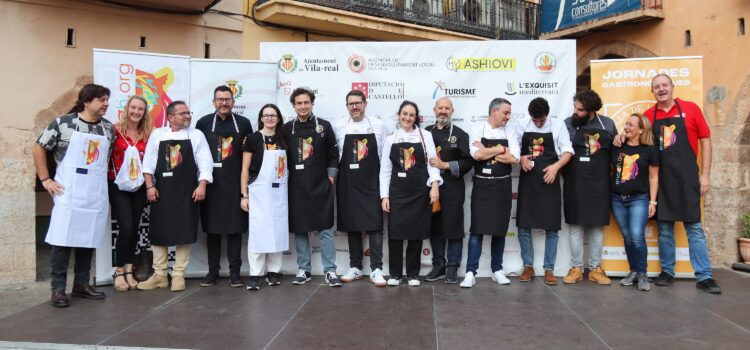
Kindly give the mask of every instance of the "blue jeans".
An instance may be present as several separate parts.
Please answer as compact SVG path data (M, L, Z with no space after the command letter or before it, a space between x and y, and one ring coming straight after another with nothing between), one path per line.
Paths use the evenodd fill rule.
M648 210L649 194L646 193L627 196L611 193L611 204L614 215L623 237L625 250L631 272L636 272L644 275L647 271L647 247L645 239L645 229L648 218Z
M575 225L571 224L569 227L569 236L571 259L571 267L576 267L583 268L583 257L584 235L588 235L589 240L589 266L592 270L601 265L603 234L603 226L591 226Z
M469 237L466 272L473 272L475 275L477 271L482 250L482 244L484 235L471 233ZM502 269L502 265L505 243L505 236L492 236L491 245L491 268L493 273Z
M711 264L704 232L700 221L692 223L683 223L687 234L690 260L695 273L697 281L701 281L712 278ZM659 237L659 254L662 271L674 276L675 256L674 222L661 221L657 221Z
M430 243L432 247L433 257L432 261L434 266L439 266L458 267L460 264L462 259L463 239L452 239L430 238ZM446 258L446 242L447 244L447 261Z
M531 234L531 228L524 228L518 227L518 239L520 244L523 263L524 266L533 266L534 260L534 249ZM558 237L558 231L554 230L546 230L545 249L543 268L546 270L554 270L557 251Z
M333 233L333 228L323 230L319 231L319 235L322 263L324 272L336 271L336 254L335 243ZM298 268L307 272L311 272L311 255L309 239L309 232L303 233L296 233L295 238Z

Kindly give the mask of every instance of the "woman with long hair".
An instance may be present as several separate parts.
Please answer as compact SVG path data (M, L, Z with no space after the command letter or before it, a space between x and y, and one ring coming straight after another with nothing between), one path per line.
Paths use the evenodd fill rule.
M278 107L273 104L266 104L260 109L258 117L258 131L248 136L243 147L243 160L240 184L242 195L240 207L249 214L248 256L250 277L246 288L251 291L260 289L261 277L265 275L267 284L271 286L279 286L281 279L282 254L289 246L288 212L287 207L287 186L286 147L281 132L283 117Z
M632 114L626 121L624 128L625 141L621 147L613 150L611 162L613 167L611 183L611 202L614 215L623 235L625 249L631 272L619 283L625 287L636 283L639 290L646 291L650 290L650 284L647 277L647 248L645 238L645 228L648 218L653 217L656 212L659 168L659 154L654 142L651 124L648 118L641 114Z
M108 176L108 189L113 218L117 219L119 228L115 248L115 259L116 269L113 276L114 280L113 286L116 291L125 291L135 288L138 282L133 275L133 265L135 258L135 251L139 236L138 231L142 212L146 204L146 195L141 166L148 138L152 130L152 124L148 111L148 104L146 99L141 96L135 95L128 99L118 121L115 126L115 140L112 147L112 154Z
M403 242L408 241L406 252L406 269L409 286L419 287L420 257L423 240L429 238L432 213L432 203L439 201L439 187L443 182L438 169L433 167L428 163L428 159L436 156L436 150L431 133L420 129L419 111L416 103L405 100L398 109L398 122L399 128L385 139L379 177L382 211L389 213L388 233L389 261L390 277L387 282L390 287L399 285L403 276Z

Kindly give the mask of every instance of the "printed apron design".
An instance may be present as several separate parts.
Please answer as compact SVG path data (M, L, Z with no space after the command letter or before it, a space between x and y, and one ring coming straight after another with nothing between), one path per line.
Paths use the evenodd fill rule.
M531 171L527 172L521 171L518 188L517 213L517 226L524 228L534 228L548 230L561 230L561 199L559 173L552 184L546 184L543 179L544 175L543 169L557 161L558 157L555 147L552 133L525 132L522 137L522 144L521 155L531 155L530 159L534 165Z
M389 197L390 207L388 233L390 239L411 240L421 240L429 238L430 226L432 214L429 195L430 188L425 185L429 177L426 164L426 157L424 149L421 143L414 143L400 142L392 145L389 157L393 166L390 182Z
M248 187L249 226L248 251L252 253L269 253L282 252L289 249L289 228L287 198L288 194L287 182L288 176L286 150L264 150L263 159L258 176Z
M377 150L378 146L376 138L372 132L368 134L346 134L344 141L344 146L337 181L337 218L338 230L344 232L354 232L383 231L382 211L379 195L379 176L380 164Z

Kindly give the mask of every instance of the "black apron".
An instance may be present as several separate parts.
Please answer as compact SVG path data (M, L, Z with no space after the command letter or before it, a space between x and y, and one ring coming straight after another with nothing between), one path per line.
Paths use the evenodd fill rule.
M151 245L164 246L191 244L197 242L198 212L198 203L193 202L192 195L198 185L198 169L196 164L190 139L184 140L164 140L159 143L157 163L155 170L156 188L159 194L158 200L151 204L150 215L149 241Z
M610 157L612 137L606 129L597 115L602 129L586 129L578 128L571 142L575 153L569 163L564 167L563 174L564 178L563 187L564 210L566 223L575 225L594 226L602 226L610 224Z
M358 232L383 231L383 217L379 192L379 175L380 165L377 140L374 133L368 134L346 134L344 140L342 154L337 181L337 218L338 230L344 232Z
M534 161L534 166L530 172L521 171L518 188L517 213L517 226L523 228L534 228L548 230L561 230L561 199L559 173L552 184L546 184L543 179L544 175L543 169L558 160L552 132L545 133L529 132L523 132L521 155L531 155L530 160Z
M512 206L512 192L511 165L495 161L494 158L482 161L475 161L471 205L471 233L503 237L507 234ZM482 136L481 143L486 147L494 147L501 145L508 148L508 139L487 139Z
M699 172L695 154L689 142L684 118L679 103L675 101L680 116L656 120L656 106L654 110L654 125L653 130L656 143L660 153L659 185L657 198L658 202L656 217L658 221L680 221L688 223L692 223L701 221L700 204L700 189Z
M333 187L328 177L327 166L326 148L323 141L324 137L323 133L333 131L327 130L320 124L315 123L320 127L318 132L313 128L298 128L291 135L288 143L289 165L289 210L290 232L301 233L324 230L333 227L334 195ZM318 122L309 119L307 123Z
M429 238L432 213L429 194L430 187L425 186L429 177L427 168L424 148L421 143L413 143L401 142L392 144L389 158L393 166L391 175L389 193L390 210L388 228L389 239L408 240L423 240Z
M450 169L446 170L440 170L443 181L443 185L439 187L439 196L442 210L432 215L431 228L431 236L447 239L460 239L465 236L464 227L464 217L465 185L463 177L455 178L451 175ZM453 123L448 134L443 133L435 126L430 130L432 134L438 156L442 161L447 162L458 160L460 156L458 145L458 137L452 134Z
M205 133L206 139L212 153L213 169L213 183L207 185L205 200L200 203L200 214L203 231L210 234L231 234L247 232L248 226L248 216L240 207L240 179L242 160L242 142L236 120L233 119L235 128L234 132L219 134L214 131ZM233 114L230 118L236 118Z

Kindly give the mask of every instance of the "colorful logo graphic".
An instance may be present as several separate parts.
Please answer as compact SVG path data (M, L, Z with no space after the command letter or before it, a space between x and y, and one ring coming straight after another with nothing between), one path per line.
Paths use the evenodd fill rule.
M435 88L432 94L432 99L435 100L436 98L444 96L453 98L457 98L476 97L476 88L448 88L446 83L443 81L435 81Z
M130 164L129 175L130 180L135 180L139 177L138 176L141 171L136 158L131 156L129 160Z
M180 165L182 163L183 159L182 155L180 151L181 145L179 144L175 144L177 145L168 145L168 149L169 163L171 169L173 169Z
M401 147L401 153L400 151L402 157L401 160L402 166L405 171L407 171L411 168L416 164L416 159L414 153L414 147L411 147L407 148Z
M270 144L266 144L266 149L269 150L277 150L277 147L275 143L268 143Z
M360 55L356 54L354 54L348 58L348 66L351 71L355 73L359 73L363 72L366 68L366 61L364 57Z
M362 91L361 92L365 94L365 98L368 98L368 90L369 92L368 83L366 82L352 82L352 90Z
M356 157L357 161L360 161L364 159L368 156L368 145L367 147L368 140L366 139L362 139L360 140L356 140Z
M445 82L441 81L436 81L434 82L436 86L433 92L432 97L433 100L436 99L437 95L439 91L444 91L445 89Z
M302 157L302 161L306 160L314 154L314 148L312 144L313 140L312 136L309 137L301 139L301 145L302 151L301 153Z
M512 57L461 57L455 58L451 55L446 61L446 68L451 71L457 72L464 71L516 71L516 58Z
M668 148L676 143L676 132L675 134L676 125L661 125L660 132L661 130L660 137L660 150L664 150Z
M545 138L541 137L537 139L532 139L531 152L532 158L534 159L544 154L544 147L543 145L544 139Z
M168 124L166 108L173 101L167 94L168 89L174 81L175 76L170 67L165 67L152 74L152 73L136 69L136 94L142 96L147 100L150 107L149 113L153 121L154 127L162 127Z
M615 184L621 184L634 179L637 177L639 169L636 161L640 158L640 154L635 154L631 156L623 153L620 153L618 157L617 171L615 180Z
M85 148L84 153L86 157L86 165L90 165L98 160L100 155L100 149L99 151L101 141L95 140L88 140L87 144Z
M535 57L534 64L537 71L543 73L549 73L555 70L556 64L556 57L552 54L548 52L541 52Z
M231 136L229 137L222 137L220 138L221 146L221 159L222 161L226 159L232 155L233 148L232 141L233 141L233 137Z
M235 100L240 98L241 97L243 92L243 88L239 83L237 80L228 80L225 82L227 86L231 91Z
M289 54L284 54L277 64L280 71L287 74L294 72L298 67L298 63L297 59L295 59L293 55Z
M286 156L282 155L278 157L277 162L276 171L277 175L277 179L281 179L283 177L286 170Z
M601 147L601 145L599 141L600 136L598 132L594 134L586 134L586 143L587 147L586 154L587 156L596 154Z

